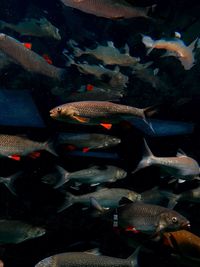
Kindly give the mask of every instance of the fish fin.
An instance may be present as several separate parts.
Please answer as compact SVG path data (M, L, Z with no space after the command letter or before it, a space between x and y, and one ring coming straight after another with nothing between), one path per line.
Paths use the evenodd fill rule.
M161 194L166 197L169 201L167 207L171 209L173 209L177 204L180 197L180 196L179 194L175 194L170 192L165 191L161 191Z
M61 174L61 178L60 182L55 185L57 186L54 186L54 188L58 188L62 186L67 182L69 181L69 178L68 178L70 174L70 173L60 166L56 166L56 170Z
M175 31L174 35L175 37L176 38L181 39L181 34L182 33Z
M181 179L179 177L178 182L179 184L184 183L187 181L183 179Z
M132 203L134 202L129 199L125 197L122 197L119 202L119 204L120 206Z
M31 50L32 48L32 43L23 43L24 47L26 47L26 48Z
M144 140L144 147L143 156L142 160L141 160L136 168L132 173L133 174L135 173L141 169L142 169L146 167L151 166L152 162L151 164L151 158L155 157L154 156L149 147L145 139Z
M79 57L83 55L85 53L87 53L87 51L85 52L81 49L77 47L74 49L74 53L75 57Z
M154 44L154 40L150 37L142 34L142 41L144 45L148 48L149 48L153 49L154 47L153 48Z
M16 161L20 161L21 160L21 156L19 155L11 155L7 157L9 158Z
M94 87L95 86L91 84L87 84L86 86L86 90L89 91L93 91Z
M127 227L125 229L126 232L131 232L135 234L140 233L140 231L138 231L135 227L131 226Z
M35 152L30 152L32 153L28 154L28 158L29 157L33 159L39 158L41 156L41 152L37 151L33 151Z
M86 153L91 149L89 147L85 147L81 150L85 153Z
M91 197L90 198L90 203L91 207L102 213L105 211L105 208L104 208L100 205L96 199L97 198Z
M100 185L100 183L94 183L89 186L94 187Z
M192 51L193 51L197 43L199 38L197 38L187 47Z
M131 254L128 258L131 262L131 266L134 267L139 267L138 262L138 258L139 252L141 248L141 246L137 247L133 254Z
M159 105L154 105L144 108L144 111L145 117L150 117L155 114L158 113L158 108L161 106Z
M58 213L63 211L64 210L70 207L75 203L76 197L72 194L68 192L67 192L65 196L65 199L63 203L58 209L57 211Z
M179 157L186 157L187 156L185 152L181 149L178 149L176 156Z
M130 54L130 49L127 43L126 43L124 47L125 51L125 54L128 55Z
M112 124L106 123L100 123L101 126L108 130L110 130L112 128Z
M72 115L71 118L76 120L77 121L82 123L86 123L90 121L90 119L89 118L85 118L77 115Z
M100 253L100 252L99 248L95 248L93 249L89 249L91 250L84 251L84 253L91 254L97 256L103 255Z
M112 41L108 41L107 44L109 47L114 48L115 48L114 43Z
M53 63L52 59L48 56L50 55L44 54L42 56L46 61L48 64L52 65Z
M17 196L16 191L13 185L13 184L16 179L21 176L23 172L21 171L18 172L8 177L0 177L0 183L3 183L9 190L12 194L16 196L16 194Z
M48 140L49 141L44 142L44 149L55 156L59 156L58 155L55 150L54 145L54 141L52 138Z

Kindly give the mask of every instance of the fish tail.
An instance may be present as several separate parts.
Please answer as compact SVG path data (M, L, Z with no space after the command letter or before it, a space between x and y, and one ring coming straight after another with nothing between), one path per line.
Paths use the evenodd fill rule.
M146 117L150 117L157 113L158 111L158 105L152 105L154 106L150 106L144 109L144 116Z
M177 195L173 193L164 191L162 193L167 199L168 197L169 203L168 201L168 205L167 207L171 209L172 209L177 205L179 198L180 200L180 196L178 193Z
M3 183L9 190L13 195L17 195L16 192L16 191L13 185L14 181L23 173L21 172L22 171L18 172L10 176L5 178L6 177L0 177L0 183Z
M69 67L69 66L73 65L77 65L76 64L73 57L70 55L68 55L68 51L67 50L63 50L63 54L67 59L67 63L66 61L65 66Z
M58 155L55 150L54 145L54 140L51 139L47 141L44 143L45 150L52 154L56 156L58 156Z
M70 173L68 172L63 168L59 166L56 166L57 171L61 174L61 181L57 184L56 185L54 188L58 188L65 184L65 183L69 181L69 175Z
M137 247L133 254L127 258L131 261L131 266L134 267L139 267L138 262L138 258L139 252L141 248L141 246Z
M74 53L75 57L79 57L83 55L84 51L81 49L77 47L76 47L74 51Z
M58 209L58 213L61 212L70 207L75 203L76 203L76 196L75 196L72 194L68 192L67 192L65 196L65 199L63 203Z
M133 174L142 169L152 165L152 164L151 160L154 156L149 147L145 139L144 140L144 149L143 156L142 160L141 160L136 168L132 173Z

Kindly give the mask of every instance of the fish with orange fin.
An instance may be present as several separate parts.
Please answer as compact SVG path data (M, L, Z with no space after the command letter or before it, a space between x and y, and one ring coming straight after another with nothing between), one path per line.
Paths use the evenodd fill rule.
M187 258L199 260L198 261L200 265L200 237L186 230L179 230L179 231L164 233L162 239L164 245L171 247L174 251L182 256L182 257Z
M137 117L142 119L148 124L146 117L150 116L158 111L153 107L149 107L142 109L137 108L125 105L104 101L82 101L78 102L73 102L64 104L56 107L50 110L50 115L53 119L75 123L80 123L94 125L104 125L108 128L111 128L111 124L118 123L123 120L129 119L127 118Z
M189 46L186 46L184 42L178 38L174 39L168 41L163 39L157 40L154 41L151 37L143 35L142 41L144 44L148 49L147 55L148 54L154 49L165 49L168 51L162 56L174 56L178 59L179 59L185 70L189 70L190 69L194 66L195 62L195 60L193 50L194 50L197 39L192 42Z

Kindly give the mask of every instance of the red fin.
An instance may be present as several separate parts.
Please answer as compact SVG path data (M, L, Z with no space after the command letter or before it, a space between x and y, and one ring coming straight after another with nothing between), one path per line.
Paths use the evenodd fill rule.
M128 232L137 233L135 234L139 233L139 231L135 229L137 228L131 226L129 227L128 227L124 230L127 232Z
M32 49L32 44L30 43L23 43L24 47L26 47L28 49Z
M92 91L94 88L95 87L91 84L87 84L86 89L88 91Z
M73 145L67 145L66 148L67 150L72 151L76 150L76 147Z
M108 130L110 130L112 128L112 124L104 123L100 123L100 125Z
M37 151L36 153L36 151L31 153L28 155L29 157L35 159L39 157L40 157L41 153Z
M44 54L41 56L45 59L47 63L52 65L53 63L51 59L47 54Z
M85 153L88 152L90 149L87 147L85 147L81 150Z
M21 156L19 155L12 155L8 157L12 159L14 160L19 161L21 160Z

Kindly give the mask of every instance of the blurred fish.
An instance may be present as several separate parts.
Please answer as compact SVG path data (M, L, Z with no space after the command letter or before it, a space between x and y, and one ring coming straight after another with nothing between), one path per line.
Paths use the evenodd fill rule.
M137 201L141 199L140 194L130 190L121 188L113 188L107 189L109 188L103 188L95 192L77 196L70 194L72 193L67 193L65 202L59 210L60 211L61 211L67 208L76 203L80 203L88 208L91 204L91 199L92 197L96 199L100 205L104 207L105 208L115 208L119 206L119 204L120 200L124 197L132 201Z
M86 184L91 186L95 186L100 184L109 182L110 183L125 178L127 174L124 170L118 167L109 165L107 165L103 167L97 166L93 166L89 168L73 172L68 172L64 169L58 165L57 169L61 174L61 178L59 182L53 188L57 188L68 182L68 181L73 182L80 184ZM42 177L42 182L47 183L51 182L46 177Z
M0 134L0 155L14 159L18 157L23 156L30 154L32 152L40 150L45 150L57 156L56 152L54 150L53 145L51 141L41 142L34 141L29 139L25 137L14 135Z
M138 267L137 259L139 251L137 248L133 255L126 259L117 258L100 255L94 255L90 253L84 252L71 252L54 255L44 259L35 265L35 267L51 267L70 266L77 267L81 266L88 267Z
M141 59L130 56L129 52L129 48L127 44L124 46L125 53L121 53L120 50L115 47L113 42L109 41L108 43L107 41L107 46L98 45L95 49L89 49L83 50L79 48L76 46L72 46L75 57L79 57L83 55L90 55L102 61L106 65L118 65L126 67L131 67L137 64L140 60Z
M149 54L154 48L159 49L165 49L168 51L163 55L164 57L169 56L174 56L178 59L179 59L185 70L189 70L190 69L194 66L195 62L195 60L193 52L197 39L192 42L189 46L186 46L182 40L178 39L169 40L169 41L161 39L161 40L154 41L151 37L143 35L142 41L147 48L149 48L147 54Z
M87 152L88 150L95 149L107 148L115 146L121 143L121 139L117 137L109 135L100 134L90 133L59 133L58 138L57 140L58 144L69 144L75 146L75 148L80 148L84 151L82 152Z
M23 241L35 238L42 236L46 233L45 229L40 227L36 227L26 223L16 220L0 220L0 243L1 245L6 244L17 244L23 242Z
M142 17L148 18L147 13L153 8L151 7L134 7L126 2L122 0L60 0L62 1L64 5L81 10L81 11L101 17L107 18L110 19L124 19Z
M69 103L56 107L50 111L50 116L54 119L63 121L67 121L77 123L86 123L94 125L111 124L110 128L113 123L118 123L126 118L133 117L137 117L142 119L146 122L146 116L150 116L156 112L155 108L151 107L148 107L144 109L141 109L133 107L120 104L116 104L111 102L101 101L82 101L78 102L73 102Z
M64 79L64 77L66 70L61 68L56 67L47 63L45 59L26 47L21 43L15 39L5 34L1 33L0 36L0 51L1 51L7 55L14 61L18 64L20 65L26 70L30 72L38 73L52 78L60 80L60 79Z
M9 23L2 21L0 21L0 29L8 28L13 30L19 33L23 36L27 36L46 37L53 38L57 40L61 40L61 37L59 33L59 30L53 25L45 18L44 17L39 19L31 18L26 18L20 22L16 24Z
M180 230L175 232L164 233L163 238L163 242L166 246L170 246L175 252L179 254L183 257L185 258L198 259L200 264L200 237L188 231L184 230Z
M183 152L179 150L176 157L157 157L153 155L147 144L145 140L144 141L145 151L142 159L139 163L136 169L133 173L134 173L143 168L150 166L159 166L165 173L174 177L177 178L185 180L192 179L199 176L199 166L197 162L193 158L186 156Z
M127 204L121 206L117 208L116 213L118 222L118 226L124 229L128 229L133 232L138 232L150 234L157 234L162 232L171 231L176 231L176 230L188 228L190 224L188 220L180 214L172 210L156 205L146 204L139 202Z

